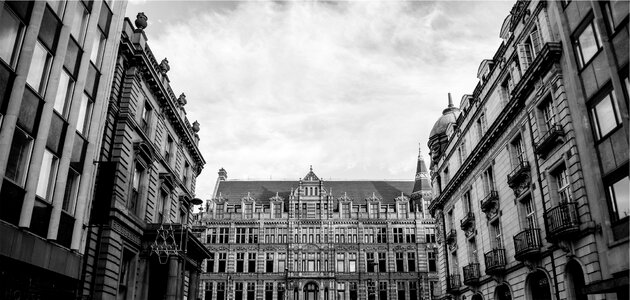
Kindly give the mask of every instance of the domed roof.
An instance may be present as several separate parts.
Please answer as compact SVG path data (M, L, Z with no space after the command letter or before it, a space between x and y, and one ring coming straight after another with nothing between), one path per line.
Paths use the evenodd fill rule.
M451 97L450 92L448 95L449 99L449 103L447 108L443 110L442 116L437 120L432 129L430 133L429 138L433 137L440 134L445 134L448 127L450 123L455 123L457 119L461 113L460 109L453 106Z

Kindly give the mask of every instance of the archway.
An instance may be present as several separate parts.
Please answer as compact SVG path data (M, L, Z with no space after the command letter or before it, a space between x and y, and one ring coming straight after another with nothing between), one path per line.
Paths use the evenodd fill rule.
M544 272L540 270L538 270L527 275L526 284L526 294L528 300L552 300L551 296L550 283L548 278Z
M482 298L481 294L474 294L471 299L472 300L483 300L483 296Z
M495 290L495 299L498 300L512 300L510 288L505 284L500 284Z
M572 260L567 263L565 272L567 289L568 295L568 300L586 300L588 299L587 295L580 290L585 286L585 282L583 273L582 269L577 261Z
M304 295L303 299L306 300L318 300L318 287L315 283L311 282L305 285L303 289Z

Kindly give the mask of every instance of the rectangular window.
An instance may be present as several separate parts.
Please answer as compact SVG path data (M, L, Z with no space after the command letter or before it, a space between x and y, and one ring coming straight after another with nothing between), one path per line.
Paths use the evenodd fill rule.
M350 282L349 285L349 299L352 300L357 300L358 298L358 286L356 282Z
M378 253L379 264L378 266L379 270L377 271L382 272L387 272L387 266L386 268L387 262L386 257L386 253Z
M387 243L387 229L385 228L378 228L377 231L377 243Z
M512 150L514 154L514 166L517 166L522 163L527 161L525 154L523 143L521 136L519 135L511 142Z
M394 243L404 243L403 234L403 228L393 228L393 233Z
M64 0L47 0L47 2L60 19L64 18L63 17L66 4L66 1Z
M273 300L273 282L265 282L265 300Z
M495 190L495 186L493 172L493 167L491 166L484 171L482 176L485 195L487 195L491 192Z
M416 300L418 299L418 295L417 286L416 282L410 281L409 284L409 299L412 300ZM431 297L430 299L432 299Z
M223 244L228 243L229 237L229 233L230 229L228 228L220 228L219 231L219 236L218 243L219 243Z
M93 44L90 56L90 61L95 65L97 69L100 69L101 67L102 62L105 49L106 42L106 38L102 33L98 32L98 36L94 37Z
M375 272L375 267L376 265L374 253L366 253L366 266L367 272Z
M592 107L590 109L592 121L594 125L593 129L598 140L607 135L621 125L622 121L614 92L612 90L606 94L606 96Z
M167 137L167 142L165 146L164 152L164 158L167 164L169 164L171 159L171 154L173 150L173 140L169 134Z
M204 300L212 300L213 292L213 288L214 282L205 282L205 289L204 296Z
M345 300L345 283L340 282L338 283L337 284L337 300Z
M379 282L379 300L386 300L388 299L387 282Z
M21 187L23 187L28 170L33 142L33 138L20 129L16 127L14 133L5 173L5 177L9 179Z
M236 272L244 272L244 267L245 253L236 253Z
M535 213L534 205L532 199L529 197L522 201L522 204L524 208L525 218L525 224L526 228L530 229L534 229L537 228L537 223Z
M24 30L24 25L16 15L4 4L0 12L0 58L10 66L15 67L22 42Z
M218 267L217 272L226 272L227 258L227 253L218 253Z
M477 263L478 261L477 253L478 253L476 242L474 238L468 241L468 249L469 263Z
M467 214L470 212L472 212L472 202L470 194L470 189L463 194L462 199L464 211L465 214Z
M80 180L80 174L76 171L71 168L68 172L67 182L65 188L62 209L66 212L71 215L75 215L75 210L78 191Z
M348 254L349 266L348 271L351 272L356 272L356 269L357 257L356 253L350 253Z
M278 258L278 267L277 272L284 272L286 269L286 254L284 253L279 253L277 254Z
M123 250L123 255L119 275L119 286L118 291L120 299L126 299L128 295L128 292L133 292L133 264L134 254L128 251Z
M255 283L251 282L248 282L247 285L247 300L255 300Z
M209 257L210 258L206 260L206 272L211 273L213 273L215 269L215 253L210 253Z
M570 183L569 179L568 172L564 165L554 171L553 176L555 180L556 187L558 198L559 203L567 203L572 201L572 195L570 187Z
M78 118L76 126L76 130L83 135L87 135L88 130L93 106L93 102L86 94L82 94L80 101Z
M427 251L428 263L428 267L430 272L436 272L437 270L436 257L436 253L433 251L429 251L428 253Z
M503 248L502 237L502 233L500 223L498 220L490 224L490 231L492 247L495 249L501 249Z
M266 253L266 263L265 270L267 273L271 273L275 271L273 270L274 262L274 253Z
M251 273L255 273L256 271L256 253L248 253L248 270L247 272Z
M44 152L42 162L40 169L39 179L37 184L36 195L45 200L52 201L52 194L54 189L58 163L59 159L52 153L47 149Z
M435 233L435 229L433 228L427 228L426 230L425 237L426 243L435 243L436 241Z
M131 192L130 199L128 205L129 210L137 214L137 210L140 194L140 183L142 180L143 170L141 166L136 161L134 169L131 175Z
M554 126L556 123L556 116L553 102L550 96L549 98L543 102L539 107L543 120L543 128L547 131L552 130Z
M26 82L37 92L41 95L44 95L48 78L52 56L40 42L37 42L33 51L33 56L27 77Z
M143 108L142 107L141 120L141 126L144 132L148 134L149 132L151 113L152 115L152 109L149 105L148 102L145 102Z
M480 117L476 120L478 137L481 140L487 129L487 125L486 120L485 113L481 113Z
M397 299L400 300L406 300L405 289L405 282L397 282Z
M225 294L225 286L226 286L225 282L217 282L217 293L216 300L224 300L226 299Z
M236 282L235 285L235 299L239 299L242 300L244 299L243 294L244 283L242 282Z
M630 183L628 175L619 179L608 184L607 185L608 196L610 200L613 214L613 221L620 220L626 218L630 215Z
M245 243L246 239L246 234L247 228L236 228L236 243Z
M599 50L601 48L601 44L599 34L592 20L581 32L577 33L573 39L574 48L578 62L579 67L582 68L591 61L591 60Z
M158 201L156 205L156 212L157 222L162 224L165 220L164 215L165 208L167 201L168 197L168 193L162 190L161 192L160 190L158 197ZM216 235L215 237L215 243L216 241Z
M396 265L396 272L404 272L404 253L400 252L396 252L398 253L395 253Z
M415 272L416 270L416 260L415 258L416 256L414 252L408 252L407 255L407 262L408 272Z
M75 6L74 16L73 21L70 32L73 37L77 40L80 45L83 45L83 43L85 36L87 24L88 23L89 13L85 6L79 1Z
M73 93L74 81L70 75L65 70L60 73L59 85L53 106L53 109L65 118L67 116L70 105L71 98Z

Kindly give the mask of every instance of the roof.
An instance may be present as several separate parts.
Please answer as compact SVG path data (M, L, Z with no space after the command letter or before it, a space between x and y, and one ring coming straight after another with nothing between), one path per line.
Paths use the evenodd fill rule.
M355 204L364 204L366 198L371 197L373 193L378 197L382 199L382 204L395 203L394 199L402 194L409 197L412 191L415 182L411 180L405 181L392 181L384 180L346 181L340 180L338 181L325 181L322 183L323 189L337 199L346 193L348 197L352 199ZM299 181L275 181L237 180L222 180L217 183L216 196L220 195L224 198L228 200L228 203L237 204L241 204L241 198L246 197L248 194L255 199L257 203L268 203L270 198L275 196L276 193L287 201L292 190L295 190L299 185Z
M448 127L451 123L455 123L461 112L458 108L454 107L452 101L450 93L448 93L448 107L443 110L442 114L436 122L433 127L429 135L430 139L437 135L445 134Z

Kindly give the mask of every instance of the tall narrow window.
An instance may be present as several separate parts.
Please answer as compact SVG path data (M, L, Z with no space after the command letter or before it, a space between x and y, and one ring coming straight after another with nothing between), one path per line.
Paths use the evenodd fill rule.
M405 289L405 282L401 281L397 282L397 299L400 300L406 300Z
M248 282L247 285L247 300L255 300L255 283L253 282Z
M235 285L235 299L239 299L243 300L244 298L244 293L243 289L244 287L244 283L242 282L236 282Z
M467 214L471 212L472 212L472 202L470 194L470 190L469 190L465 192L462 198L463 205L464 207L464 213Z
M36 191L37 196L50 201L51 199L54 188L57 170L58 162L58 158L52 153L47 149L44 152L41 166L40 171L38 183Z
M98 35L94 38L93 42L92 51L90 55L90 60L99 70L101 67L102 61L106 43L106 37L102 33L98 32Z
M119 279L119 284L118 293L120 299L126 299L131 290L132 292L134 287L130 286L133 284L132 276L133 272L133 262L134 254L128 251L123 250L123 254L122 261L120 266Z
M248 268L247 272L251 273L255 273L256 271L256 253L248 253Z
M500 223L498 220L490 224L491 246L495 249L503 249L502 234Z
M68 73L65 70L61 72L59 80L59 85L53 106L53 109L58 112L61 116L66 117L70 102L73 94L74 81Z
M428 253L427 251L428 263L428 268L430 272L436 272L437 270L436 258L436 254L435 251L429 251Z
M570 184L567 168L563 166L554 171L553 177L554 177L557 190L558 198L559 203L567 203L572 201L572 194L570 188Z
M78 190L80 181L80 174L76 171L71 168L68 172L67 182L65 188L62 209L66 212L71 215L75 215L76 202L78 194Z
M404 243L403 234L403 228L393 228L393 233L394 243Z
M224 282L217 282L217 295L216 300L224 300L226 299L225 290L226 283Z
M236 253L236 272L244 272L245 254L246 253Z
M594 129L597 139L600 139L618 127L622 122L614 92L614 90L607 93L605 97L596 104L590 109L592 121L594 125Z
M339 272L345 272L345 254L343 253L338 253L336 254L337 258L337 264L336 271Z
M167 201L168 197L168 193L167 192L163 190L159 192L158 201L156 205L156 214L157 220L155 220L159 223L163 223L165 221L164 214L165 208Z
M487 129L487 126L485 113L481 113L481 114L477 120L476 122L477 126L478 139L479 137L480 141Z
M512 151L514 154L514 165L517 166L527 161L525 155L525 153L522 139L520 135L519 134L511 143L512 147Z
M84 41L87 24L88 23L89 13L86 7L80 1L75 5L75 9L73 21L70 32L73 37L77 40L80 45L83 45L83 41Z
M433 228L427 228L426 231L425 235L425 239L426 243L435 243L436 241L435 233L435 229Z
M206 260L206 272L211 273L213 273L215 270L215 253L210 253L209 257L210 258Z
M274 264L274 253L266 253L266 259L265 272L270 273L274 272L273 268Z
M25 132L19 128L15 129L5 173L5 177L11 180L19 186L23 187L25 181L30 159L32 149L33 139Z
M404 253L400 252L396 252L395 254L396 264L396 272L404 272Z
M528 229L533 229L537 228L537 223L536 219L534 206L533 202L531 198L527 198L523 200L524 211L525 215L525 224Z
M79 112L79 118L76 125L76 130L84 135L87 135L87 131L89 128L90 119L92 110L93 102L86 94L83 94L80 101Z
M24 28L23 24L17 16L4 4L0 11L0 58L10 66L14 67L17 62L17 59L22 41Z
M630 215L630 183L629 178L627 175L624 177L616 179L607 184L608 196L611 202L612 213L613 217L613 221L620 220L626 218Z
M412 281L410 281L409 284L409 298L410 300L414 300L418 299L418 291L416 282Z
M273 300L273 282L265 282L265 300Z
M573 42L577 60L580 68L583 68L595 55L599 50L601 46L599 35L594 24L592 20L583 30L574 37Z
M549 97L548 99L543 102L539 108L542 114L544 129L547 131L552 130L554 126L556 123L556 118L555 111L552 99Z
M408 272L415 272L416 270L416 256L414 252L407 252L407 262Z
M33 56L27 77L26 82L37 92L41 95L44 95L48 78L50 67L50 61L52 60L52 56L40 42L37 42L33 51Z
M383 281L384 282L379 282L379 300L386 300L388 299L387 282Z
M356 253L349 253L348 256L349 266L348 271L351 272L356 272L357 257Z
M169 164L171 160L171 154L173 150L173 140L169 134L167 137L167 142L165 146L164 152L164 157L167 164Z
M378 253L378 260L379 258L378 264L379 272L387 272L387 267L386 253Z
M366 266L367 272L375 272L375 267L376 265L374 253L366 253Z
M134 169L132 173L131 182L131 192L130 199L128 204L128 208L137 215L137 210L140 194L140 183L142 179L143 172L143 168L136 162Z
M483 184L485 195L487 195L491 192L495 190L495 184L494 182L493 167L491 166L484 171L482 176L483 180Z
M217 272L226 272L227 258L227 253L218 253L218 267Z
M142 128L145 133L149 134L150 120L152 112L152 110L148 103L149 102L145 102L142 110L141 117L141 124Z

